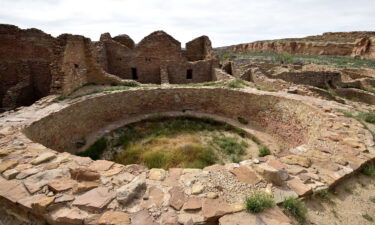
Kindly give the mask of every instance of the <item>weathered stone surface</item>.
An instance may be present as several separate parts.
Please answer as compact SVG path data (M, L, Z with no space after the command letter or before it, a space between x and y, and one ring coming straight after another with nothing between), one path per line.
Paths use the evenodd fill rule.
M17 162L12 160L7 160L0 163L0 173L2 173L7 170L17 165Z
M145 200L142 205L147 208L150 206L157 205L155 206L160 207L163 205L164 201L164 192L159 188L155 186L152 187L151 186L145 196L148 196L148 200Z
M22 171L15 177L18 179L24 179L37 173L41 170L37 168L30 168L28 169L27 169L23 171Z
M108 177L111 176L118 174L121 172L122 172L123 168L122 167L118 167L118 168L111 169L107 171L104 172L103 175L104 176Z
M46 212L48 206L54 202L55 198L56 197L45 197L43 198L38 201L31 204L31 207L38 211L39 212L43 214Z
M312 188L304 184L301 180L297 178L293 178L293 179L287 181L287 185L295 192L300 196L303 196L312 192Z
M89 167L89 169L96 171L106 171L110 169L114 164L115 163L110 161L104 160L97 160L93 162Z
M202 209L203 215L206 221L214 221L220 217L226 214L233 212L233 208L223 199L221 198L217 198L219 199L205 199L203 200Z
M142 177L138 177L131 182L130 183L123 186L118 189L117 190L117 199L120 203L125 204L129 203L132 200L138 195L141 194L145 191L146 187L145 179Z
M285 176L286 172L287 171L282 170L278 170L272 167L265 164L260 164L259 166L255 167L256 171L267 181L279 186L282 185L283 180L286 180L281 178L283 177L281 176ZM281 174L284 173L284 175Z
M219 219L219 225L248 225L252 224L257 225L292 225L292 223L290 219L277 207L272 207L274 208L269 208L262 212L257 214L254 214L246 212L240 212L232 214L229 214L224 216Z
M75 196L68 194L63 194L62 196L58 197L55 199L55 203L60 203L73 201L75 198Z
M244 183L251 184L249 185L254 185L260 182L261 180L256 174L253 170L246 166L241 166L239 167L234 169L229 172L233 173L236 176L238 180Z
M281 160L284 163L292 165L299 165L304 167L307 168L311 166L311 160L305 157L298 155L287 155L289 156L282 157Z
M100 174L97 172L96 171L81 167L82 168L70 169L71 178L76 180L83 181L94 181L99 179L100 178Z
M60 192L68 190L72 188L76 183L77 182L73 180L68 178L61 178L59 179L55 179L49 182L48 185L51 190L55 192Z
M180 187L172 187L169 191L169 192L171 196L169 202L170 206L177 210L180 210L185 202L186 200L186 196L184 192L184 189Z
M60 208L52 213L51 216L52 219L57 222L68 225L82 225L85 219L88 215L89 214L84 211L80 210L76 208L68 209L70 208Z
M172 211L166 213L162 213L161 218L161 225L179 225L178 220L178 218L176 212Z
M0 177L0 196L9 200L9 201L16 202L17 202L22 199L25 198L29 197L29 193L22 184L13 180L9 181L5 180L5 179Z
M6 179L11 180L9 179L14 179L19 173L19 171L15 169L8 169L10 170L5 170L7 171L3 172L3 175Z
M40 155L32 161L31 160L31 164L36 165L38 165L45 162L55 158L57 156L54 153L50 152L46 152Z
M84 182L76 183L73 187L73 193L79 193L83 192L88 191L99 186L100 184L101 183L91 181L88 181Z
M91 210L99 210L103 209L114 199L116 195L115 192L110 191L108 188L103 187L100 187L93 189L81 195L76 197L72 204L72 205L80 207Z
M123 212L113 211L107 211L100 217L99 221L99 225L130 225L130 219L129 214Z
M149 171L148 178L151 180L163 181L165 179L166 175L166 171L162 169L158 169L154 168Z
M202 208L202 199L200 198L194 197L190 197L183 206L183 210L187 211L192 210L198 210Z
M150 215L147 210L142 210L136 213L132 214L131 219L131 224L134 225L159 225L158 223L154 222L153 218Z

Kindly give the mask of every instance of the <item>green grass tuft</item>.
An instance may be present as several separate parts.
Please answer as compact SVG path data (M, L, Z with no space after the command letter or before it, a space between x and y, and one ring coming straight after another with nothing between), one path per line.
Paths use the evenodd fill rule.
M262 192L256 191L252 193L245 198L245 206L247 211L250 212L257 213L261 212L265 209L271 207L275 205L275 203L271 196L269 194Z
M270 149L266 146L265 145L261 145L259 148L259 152L258 156L261 157L263 157L271 154L271 153Z
M296 198L290 197L288 198L286 198L282 204L282 208L283 207L285 212L290 215L294 217L298 222L303 223L306 221L307 208L306 207L302 201Z

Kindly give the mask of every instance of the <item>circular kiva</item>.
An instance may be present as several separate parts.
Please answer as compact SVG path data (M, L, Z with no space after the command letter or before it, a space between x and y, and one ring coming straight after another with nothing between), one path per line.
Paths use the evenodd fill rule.
M271 193L278 204L288 196L306 196L315 191L331 187L343 178L353 173L374 158L374 144L372 134L355 120L344 116L332 108L341 107L337 103L284 93L273 93L261 91L210 87L166 87L162 88L141 88L90 95L72 100L54 102L48 97L28 107L15 111L4 113L0 120L0 191L0 205L6 205L12 213L25 220L47 221L51 224L129 224L130 219L133 224L187 224L190 220L195 224L203 224L207 221L230 221L230 216L235 216L243 210L243 200L249 192L261 189ZM122 165L108 161L76 156L77 151L76 142L83 138L90 144L102 135L127 123L144 118L154 114L207 116L240 127L263 141L271 144L272 155L224 165L217 164L201 169L172 168L168 170L146 168L140 165ZM275 207L275 220L288 225L288 219ZM248 124L238 123L238 117L247 120Z

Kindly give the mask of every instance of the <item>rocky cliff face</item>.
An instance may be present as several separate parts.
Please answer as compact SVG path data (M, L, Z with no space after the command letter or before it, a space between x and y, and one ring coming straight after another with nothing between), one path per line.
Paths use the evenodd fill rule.
M304 38L286 39L271 41L262 41L242 44L225 47L224 49L235 52L271 52L295 54L333 55L369 58L375 58L375 32L340 32L338 33L324 33L323 35L315 36L311 36Z

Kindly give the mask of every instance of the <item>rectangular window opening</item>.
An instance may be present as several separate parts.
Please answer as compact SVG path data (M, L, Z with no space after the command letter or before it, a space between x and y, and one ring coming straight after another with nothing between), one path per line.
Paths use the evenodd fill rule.
M135 68L131 68L132 79L135 80L139 79L138 78L137 69Z
M193 70L192 69L188 69L186 75L186 79L192 79L193 77Z

